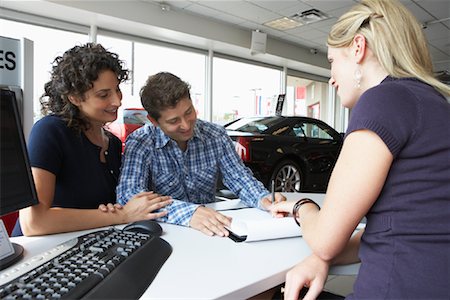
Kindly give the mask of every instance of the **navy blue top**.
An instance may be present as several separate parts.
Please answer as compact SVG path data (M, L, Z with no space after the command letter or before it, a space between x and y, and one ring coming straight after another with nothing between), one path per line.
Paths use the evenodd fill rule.
M450 105L446 99L430 86L414 79L395 79L387 77L381 84L365 92L357 103L352 111L347 134L359 129L368 129L379 135L393 155L394 159L382 191L367 216L367 226L362 238L360 249L361 268L354 286L354 293L348 299L449 299L450 293L450 126Z
M109 139L108 151L105 153L106 163L100 162L100 147L91 143L85 135L67 127L66 123L59 117L50 114L35 123L29 136L28 149L31 166L47 170L56 176L55 194L52 205L54 207L94 209L98 208L99 204L116 203L116 195L115 190L120 169L121 159L121 141L111 133L107 132ZM13 235L19 235L15 228Z

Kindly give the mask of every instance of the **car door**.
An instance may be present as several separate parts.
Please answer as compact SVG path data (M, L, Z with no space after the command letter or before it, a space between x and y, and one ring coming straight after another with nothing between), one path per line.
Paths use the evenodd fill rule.
M339 154L342 142L339 135L330 127L324 123L306 119L300 122L298 122L293 126L293 130L297 135L305 139L305 143L298 149L303 152L304 155L308 164L308 176L307 180L308 185L315 187L321 187L326 188L330 176Z

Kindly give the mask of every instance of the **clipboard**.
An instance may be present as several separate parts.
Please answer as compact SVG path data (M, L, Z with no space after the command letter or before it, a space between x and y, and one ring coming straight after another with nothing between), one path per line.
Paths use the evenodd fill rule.
M247 235L245 235L241 236L236 234L230 230L228 228L229 233L228 238L229 238L235 242L240 243L238 242L243 242L247 239Z

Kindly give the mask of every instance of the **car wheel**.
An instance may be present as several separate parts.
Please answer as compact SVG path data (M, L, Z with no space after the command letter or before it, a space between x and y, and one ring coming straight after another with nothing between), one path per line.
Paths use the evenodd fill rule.
M275 191L280 192L300 192L303 184L302 179L302 173L300 167L294 162L290 160L285 160L278 164L275 168L273 173L271 177L271 181L275 179Z

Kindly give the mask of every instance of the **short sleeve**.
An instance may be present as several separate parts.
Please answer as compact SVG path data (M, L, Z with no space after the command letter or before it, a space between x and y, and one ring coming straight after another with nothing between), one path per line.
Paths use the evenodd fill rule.
M352 111L346 136L355 131L363 129L367 129L376 133L384 142L395 158L407 142L415 133L417 126L420 122L420 118L415 97L407 88L393 83L385 83L368 90L361 97L355 106Z
M31 131L28 143L28 149L31 166L44 169L56 175L57 175L61 167L63 157L63 153L61 143L63 141L65 126L62 121L54 117L45 117L36 122Z

